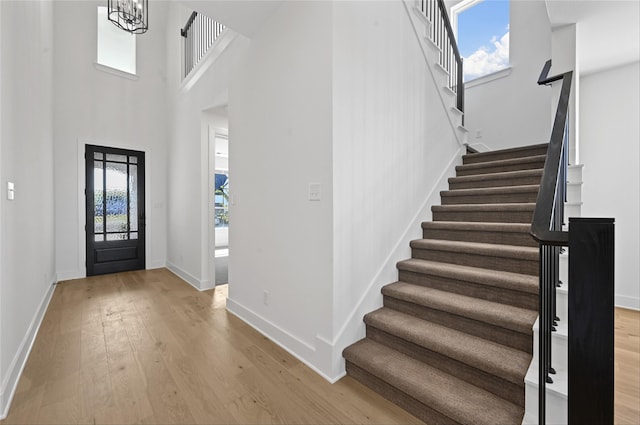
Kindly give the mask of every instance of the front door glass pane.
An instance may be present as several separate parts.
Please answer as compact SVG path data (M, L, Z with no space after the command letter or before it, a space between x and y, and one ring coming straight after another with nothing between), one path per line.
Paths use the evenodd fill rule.
M103 198L104 178L103 161L94 161L94 233L101 233L104 231Z
M128 207L127 209L128 201L127 196L128 192L127 187L127 164L106 162L106 228L107 232L128 232Z
M130 231L138 231L138 207L137 203L138 197L138 192L137 194L138 186L137 165L130 164L129 167L130 171L129 178L129 205L130 227ZM129 158L133 159L136 157L131 157Z

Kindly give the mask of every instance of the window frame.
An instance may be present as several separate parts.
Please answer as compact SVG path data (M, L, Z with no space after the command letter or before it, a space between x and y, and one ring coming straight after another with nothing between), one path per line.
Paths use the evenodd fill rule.
M471 87L482 84L487 82L506 77L510 75L512 67L511 62L511 43L509 43L509 57L508 64L504 68L481 75L464 81L465 87ZM457 41L459 44L458 19L458 15L484 2L486 0L463 0L450 7L449 12L451 25ZM511 20L511 0L505 0L509 2L509 26L510 28Z
M114 75L134 80L138 80L137 57L137 38L136 34L124 34L123 30L114 25L109 21L107 16L108 12L107 7L103 6L97 6L96 13L96 56L95 69ZM120 67L114 62L105 61L104 54L101 58L100 51L101 45L104 45L101 40L105 41L105 37L114 45L114 37L110 37L100 29L100 28L114 28L112 34L116 36L122 35L116 32L121 31L126 37L132 37L132 42L125 44L117 45L116 51L121 51L126 50L127 54L131 55L133 68ZM118 37L122 40L124 37Z

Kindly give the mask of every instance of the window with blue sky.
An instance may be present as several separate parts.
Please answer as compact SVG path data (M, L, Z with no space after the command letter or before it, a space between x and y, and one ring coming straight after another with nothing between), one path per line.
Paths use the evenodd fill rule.
M457 14L458 47L464 60L464 80L468 81L500 70L509 66L509 0L485 0L468 2L469 7L462 7Z

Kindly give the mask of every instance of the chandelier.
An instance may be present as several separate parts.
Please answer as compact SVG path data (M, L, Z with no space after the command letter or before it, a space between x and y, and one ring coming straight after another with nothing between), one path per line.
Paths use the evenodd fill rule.
M120 28L133 34L140 34L145 33L148 29L148 0L108 0L108 19Z

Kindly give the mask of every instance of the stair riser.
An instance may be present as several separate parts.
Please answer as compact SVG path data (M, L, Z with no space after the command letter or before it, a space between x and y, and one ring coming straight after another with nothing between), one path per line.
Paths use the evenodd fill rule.
M506 152L484 153L477 155L472 154L463 156L463 164L473 164L501 160L520 158L531 156L546 155L547 151L547 147L536 147L536 148L517 150L519 151Z
M560 255L559 268L559 278L562 283L564 288L568 289L569 280L568 279L568 251L564 254Z
M567 397L559 394L554 391L550 391L547 387L545 400L546 406L546 422L550 424L568 424L568 406ZM537 385L526 383L525 388L525 396L527 408L527 416L522 424L538 424L538 397L539 393Z
M423 228L423 238L428 239L432 239L456 241L500 244L531 247L537 247L538 245L529 233L504 232L455 230L435 229Z
M466 179L461 181L456 178L450 178L448 181L450 190L465 189L494 188L492 187L506 187L526 185L536 185L540 184L541 178L541 173L534 176L528 176L504 178L499 178L488 180L483 179L481 180L477 179L469 180Z
M538 310L538 295L529 293L511 290L509 289L479 284L436 276L427 275L409 271L399 270L399 280L405 282L424 286L443 291L451 292L463 295L528 309L533 310Z
M346 361L346 370L347 374L358 381L415 416L426 423L449 425L456 425L457 423L448 417L434 410L398 389L392 386L368 372L349 361Z
M537 256L534 261L523 259L518 259L485 255L480 252L475 253L455 252L425 249L412 248L412 258L435 261L440 262L467 266L487 268L494 270L504 271L532 275L538 275L539 263Z
M560 335L556 332L552 332L552 346L551 353L552 367L558 369L562 368L566 369L568 364L568 342L567 335ZM533 341L533 360L538 363L538 349L539 337L538 330L534 330Z
M544 165L544 161L533 161L517 164L503 164L492 166L489 165L484 167L468 166L456 166L456 177L465 176L496 173L514 171L541 169Z
M441 192L441 205L448 205L473 204L487 204L510 203L531 203L536 201L537 197L537 191L535 192L509 193L505 194L481 195L467 195L459 196L453 195L449 192Z
M384 306L416 317L425 320L473 335L530 353L532 352L532 335L520 333L512 330L489 324L472 319L437 310L411 303L385 296L384 295L383 300Z
M474 385L484 389L505 399L524 408L524 376L522 376L522 381L520 386L506 380L440 354L429 349L412 343L371 326L367 326L367 337L375 341L388 346L400 352L437 368Z
M437 210L433 212L433 221L440 221L473 222L513 223L530 223L533 215L533 211L478 211L470 212L466 211L462 212L458 211L447 211Z

